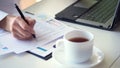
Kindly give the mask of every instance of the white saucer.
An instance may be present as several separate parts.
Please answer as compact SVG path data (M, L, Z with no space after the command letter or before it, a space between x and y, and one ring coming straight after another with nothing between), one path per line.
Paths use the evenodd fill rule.
M82 63L77 64L69 63L66 62L64 56L65 56L64 53L64 48L63 47L56 49L53 53L53 55L52 55L55 60L66 67L70 67L74 68L78 67L79 68L81 67L82 68L86 67L85 68L93 67L100 63L100 61L101 63L104 58L104 53L99 49L95 47L94 48L92 57L87 61Z

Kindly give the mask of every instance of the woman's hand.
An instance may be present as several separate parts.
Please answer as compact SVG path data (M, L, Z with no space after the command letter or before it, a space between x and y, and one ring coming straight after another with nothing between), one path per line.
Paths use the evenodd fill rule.
M15 38L22 40L29 40L33 38L32 35L33 34L35 34L35 32L33 28L35 24L35 20L29 17L26 17L26 19L29 23L29 26L21 17L17 16L9 15L5 17L0 23L0 27L12 33Z

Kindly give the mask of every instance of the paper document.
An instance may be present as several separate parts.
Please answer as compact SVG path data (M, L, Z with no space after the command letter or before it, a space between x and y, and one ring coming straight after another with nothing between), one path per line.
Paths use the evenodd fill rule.
M5 46L7 47L12 51L13 51L18 54L26 51L31 50L37 47L41 47L48 44L49 43L56 39L60 37L65 33L70 30L65 26L63 26L63 24L53 19L49 19L51 20L43 21L38 21L36 22L34 30L35 30L36 34L36 39L31 40L27 41L18 40L15 38L9 33L3 36L0 36L0 43Z
M13 51L9 49L9 48L5 46L0 43L0 55L3 55L13 52Z
M29 51L31 53L34 55L36 55L36 56L41 58L42 56L42 60L43 59L47 60L52 57L51 54L54 50L55 49L55 45L56 41L57 40L61 38L62 38L63 34L64 34L69 31L74 29L72 28L67 26L61 22L55 19L50 18L50 16L43 14L38 14L36 18L38 21L45 21L47 23L46 27L48 27L40 31L42 31L47 30L46 35L45 37L43 33L42 36L43 34L44 38L51 38L51 41L46 44L42 46L38 46L35 48ZM43 22L42 24L44 25Z
M5 46L8 47L8 48L16 53L21 53L31 49L33 49L33 47L35 47L37 43L36 42L35 40L27 40L25 41L19 40L15 38L10 34L7 34L7 35L0 37L0 43Z

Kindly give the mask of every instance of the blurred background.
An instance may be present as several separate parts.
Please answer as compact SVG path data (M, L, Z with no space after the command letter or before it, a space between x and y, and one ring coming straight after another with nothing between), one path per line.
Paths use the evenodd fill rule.
M22 10L32 5L37 2L42 1L40 0L20 0L20 6Z

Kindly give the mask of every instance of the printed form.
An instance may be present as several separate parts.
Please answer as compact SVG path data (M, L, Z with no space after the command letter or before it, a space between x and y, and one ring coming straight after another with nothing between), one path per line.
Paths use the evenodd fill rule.
M36 22L34 30L35 30L36 34L36 39L31 40L27 41L18 40L15 38L9 33L5 33L5 34L0 36L0 44L1 44L0 46L3 47L3 46L8 48L8 52L5 52L6 53L5 54L10 52L14 52L14 53L18 54L22 53L26 51L36 52L36 48L38 49L42 49L40 50L45 52L46 50L47 49L52 49L48 46L47 45L61 37L67 32L73 29L74 28L71 28L54 19L50 19L46 21L38 21ZM41 53L43 52L40 53L44 56L48 53L52 51L53 50L51 50L45 53ZM0 48L1 49L2 49L4 48ZM2 51L4 50L0 50ZM3 54L4 52L2 53Z

